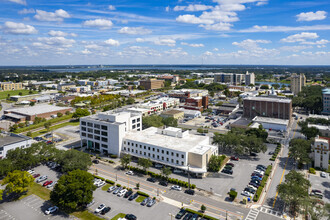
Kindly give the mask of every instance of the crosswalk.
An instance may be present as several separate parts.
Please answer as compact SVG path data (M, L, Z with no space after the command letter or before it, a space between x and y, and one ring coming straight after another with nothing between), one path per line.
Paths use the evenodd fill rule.
M246 220L256 220L258 216L259 212L259 210L257 209L250 209L249 213L248 214L245 219Z
M0 220L15 220L15 217L11 216L10 214L3 210L0 210Z
M267 214L275 216L280 218L284 218L283 217L282 213L274 210L270 207L268 206L262 206L261 208L260 206L260 211Z

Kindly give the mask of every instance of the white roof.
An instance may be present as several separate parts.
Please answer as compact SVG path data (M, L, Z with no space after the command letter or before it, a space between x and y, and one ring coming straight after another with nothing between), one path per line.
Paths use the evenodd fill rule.
M288 126L289 120L287 120L275 118L263 117L257 116L251 120L255 121L253 122L263 123L278 124L284 125Z
M42 105L38 105L27 107L11 109L6 110L10 112L20 114L33 116L34 115L40 114L57 111L64 110L68 110L72 108L68 107L61 107L52 105L44 104Z
M180 151L185 152L191 152L191 150L198 152L204 151L204 149L200 151L197 147L200 145L208 145L206 144L200 144L198 143L205 142L209 143L208 142L209 137L197 135L189 134L186 135L181 138L167 135L165 135L158 133L157 132L158 129L154 127L150 127L150 128L140 131L130 131L125 134L125 139L133 140L139 142L157 146L164 148ZM165 128L168 129L170 128Z
M291 99L279 98L263 97L259 96L255 97L247 96L249 97L244 98L244 100L248 100L261 101L278 102L285 103L291 103L292 101Z

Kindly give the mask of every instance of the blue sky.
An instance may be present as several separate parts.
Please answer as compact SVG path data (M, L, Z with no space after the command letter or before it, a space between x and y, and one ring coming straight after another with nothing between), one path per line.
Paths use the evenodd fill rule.
M0 0L0 65L33 65L120 64L264 64L297 65L330 65L330 20L329 16L330 8L330 0L299 1L287 0L203 0L199 1L145 0L96 0L92 1L64 0Z

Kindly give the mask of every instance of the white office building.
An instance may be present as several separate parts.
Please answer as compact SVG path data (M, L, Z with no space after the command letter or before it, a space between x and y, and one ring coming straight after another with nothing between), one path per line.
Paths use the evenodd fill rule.
M170 127L163 129L152 127L141 131L132 130L126 133L123 142L122 151L135 157L140 158L148 158L154 162L186 171L187 171L189 165L189 171L196 174L197 176L202 177L207 171L207 165L209 160L212 155L218 155L218 148L209 144L210 140L208 136L203 136L191 134L187 131L182 132L182 129Z
M148 111L148 115L166 110L170 108L173 108L180 104L180 99L176 98L170 98L164 97L156 100L155 100L140 104L137 105L138 108L147 109Z
M110 111L106 112L103 112L96 115L87 116L80 119L80 134L81 138L82 146L87 146L88 149L96 150L103 154L114 154L119 156L122 148L122 141L127 131L128 132L134 130L138 131L142 130L142 118L141 114L137 114L130 112L115 112Z
M326 138L317 136L315 139L314 145L312 145L312 157L314 161L314 167L316 167L327 170L329 166L329 154L330 150L329 143L329 138Z
M5 158L7 154L8 151L11 150L18 148L19 148L23 149L31 146L32 140L31 138L26 136L17 134L9 133L0 133L0 159Z

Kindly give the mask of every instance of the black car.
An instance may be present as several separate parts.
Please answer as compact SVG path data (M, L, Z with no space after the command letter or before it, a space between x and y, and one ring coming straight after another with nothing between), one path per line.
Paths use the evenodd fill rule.
M186 210L185 209L182 209L178 212L180 213L176 213L178 214L174 217L177 219L181 219L186 213Z
M34 140L39 141L45 140L41 137L35 137Z
M124 196L124 198L126 198L130 197L133 193L134 192L130 190L126 192Z
M190 195L194 195L195 193L196 192L192 189L188 189L184 191L186 192L185 193L189 194Z
M99 160L96 159L92 161L93 163L98 164L99 164Z
M257 153L252 152L251 151L250 156L257 156Z
M138 194L136 193L132 195L131 195L128 200L131 201L137 198L138 196Z
M191 219L192 220L198 220L199 219L199 215L198 214L194 214Z
M256 166L258 167L256 168L260 167L264 168L266 171L267 167L265 166L260 164Z
M112 209L109 207L105 207L101 212L102 215L104 215L110 211Z
M249 185L251 185L257 188L259 187L259 185L253 182L250 182Z
M160 181L159 184L164 186L168 186L168 182L166 181Z
M193 214L191 213L186 214L188 215L184 215L186 216L182 219L185 220L191 220L193 216Z
M146 179L148 180L147 181L155 183L156 181L156 179L151 177Z
M224 169L220 172L228 174L233 174L233 171L228 169Z
M125 219L130 220L136 220L137 218L135 215L131 214L126 214Z
M267 168L261 165L258 165L256 168L259 170L265 171Z

